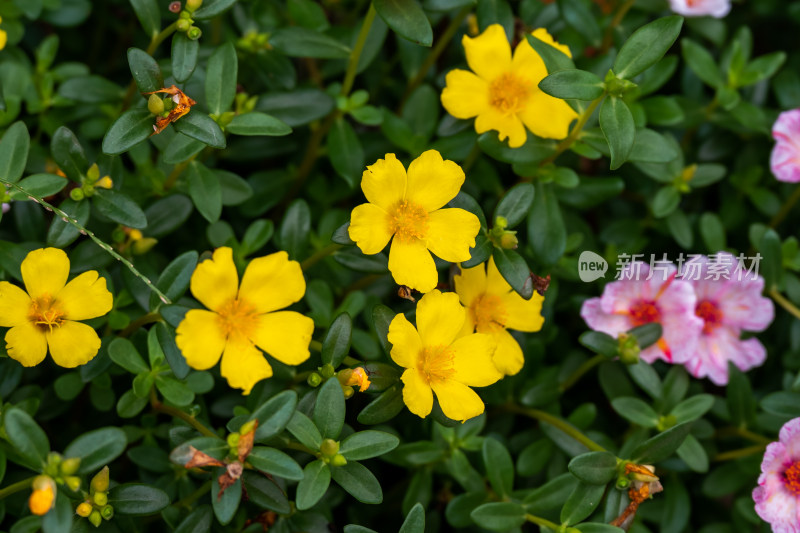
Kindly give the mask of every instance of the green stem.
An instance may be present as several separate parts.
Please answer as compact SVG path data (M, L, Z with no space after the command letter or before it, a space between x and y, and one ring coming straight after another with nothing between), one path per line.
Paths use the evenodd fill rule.
M766 444L758 444L740 449L729 451L718 454L711 459L715 462L733 460L760 453L766 448Z
M786 199L780 210L771 220L769 226L773 228L777 227L789 213L800 198L800 187L796 187L791 196Z
M799 309L781 294L778 290L773 288L768 291L769 296L777 303L796 318L800 319L800 309Z
M376 15L376 10L371 2L370 6L366 14L354 47L350 55L349 61L344 80L341 89L340 94L346 96L350 94L357 73L359 61L372 25L374 19Z
M302 262L301 265L302 270L306 270L321 260L339 250L343 246L339 244L332 243L316 252L311 256Z
M585 374L590 370L607 359L605 356L598 354L583 363L565 380L558 386L562 393L570 388Z
M171 406L166 405L159 400L155 391L155 386L150 391L150 402L151 406L155 411L175 417L187 422L190 426L194 427L197 431L206 436L218 438L219 436L186 412Z
M124 265L138 278L144 282L149 289L157 294L162 302L166 304L172 304L171 300L156 287L149 279L139 272L133 264L114 250L111 246L98 238L94 233L83 226L75 219L62 210L47 202L42 198L31 193L22 188L17 183L12 183L0 178L0 182L24 194L29 198L41 205L63 219L67 223L79 230L82 234L86 235L101 248Z
M543 518L535 516L536 515L526 514L525 519L529 522L536 524L540 526L546 527L555 532L559 530L561 526Z
M180 176L186 169L189 165L200 153L196 153L188 159L176 165L171 172L164 182L163 186L164 190L168 190L172 188L175 184L177 180Z
M125 328L119 333L119 337L127 337L136 331L141 327L148 324L160 321L161 319L161 314L154 312L148 313L140 317L133 321Z
M577 122L570 132L569 135L558 144L554 153L539 164L542 166L552 163L564 152L569 149L572 145L579 137L581 132L592 115L605 96L604 95L592 101L589 105L579 117Z
M610 23L606 28L600 50L598 52L598 56L602 56L610 49L613 44L613 34L616 29L621 23L627 13L634 4L636 0L627 0L618 10Z
M472 3L464 7L453 17L445 30L430 52L425 59L413 78L409 82L403 95L397 113L401 113L404 106L407 100L414 91L422 82L430 69L434 64L450 42L463 21L472 10Z
M310 340L309 348L317 352L321 352L322 348L322 343L319 341L312 340L311 342Z
M206 493L209 492L212 486L212 482L210 479L196 490L186 497L172 504L178 507L184 507L188 509L191 509L192 504L198 499Z
M553 426L565 433L585 446L592 451L599 451L603 452L607 450L593 441L576 428L567 422L555 416L540 410L529 408L524 408L513 404L505 405L506 410L533 418Z
M36 476L32 476L7 486L7 487L0 489L0 500L1 500L10 495L23 490L27 488L31 488L33 481Z
M304 452L316 457L318 456L318 452L309 448L302 444L298 442L292 441L288 441L282 446L285 448Z

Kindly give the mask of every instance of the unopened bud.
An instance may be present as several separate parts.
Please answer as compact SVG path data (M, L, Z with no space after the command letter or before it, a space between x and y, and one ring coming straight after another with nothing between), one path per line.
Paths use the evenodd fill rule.
M345 399L349 399L350 398L354 395L354 391L353 387L349 386L343 386L342 388Z
M151 94L148 99L148 108L149 112L155 115L159 115L164 112L164 103L161 97L156 94Z
M110 189L113 187L113 183L112 179L108 176L105 176L97 181L95 184L95 187L100 188L106 189Z
M102 470L95 475L91 481L90 487L93 492L105 492L108 490L110 482L109 467L105 466Z
M93 510L90 514L88 518L89 522L96 527L99 527L102 522L102 517L99 511L95 510Z
M94 182L98 180L100 176L100 171L96 162L87 170L86 177L90 182Z
M239 442L240 438L240 434L237 432L235 432L228 435L226 440L229 447L234 449L238 447Z
M169 10L173 13L179 13L181 10L181 2L179 1L174 1L169 4Z
M67 476L64 481L67 486L71 491L76 492L80 489L81 483L81 478L77 476Z
M92 510L92 505L87 502L81 502L76 509L76 514L82 517L86 518L91 514Z
M619 490L625 490L629 487L630 483L629 479L626 478L628 477L621 476L617 479L616 484L616 488Z
M308 376L307 381L308 385L312 387L317 387L321 384L322 380L322 377L318 374L319 373L313 372Z
M79 188L75 188L70 191L70 197L73 201L78 202L79 202L85 198L85 195L82 189Z
M106 520L110 520L114 515L114 510L112 506L110 505L104 505L101 510L101 516Z
M347 462L346 458L342 455L341 454L337 454L331 459L330 464L332 466L339 467L344 466L348 463Z
M142 239L143 235L141 231L137 229L129 229L128 234L129 238L133 241L137 241Z
M182 32L188 32L192 26L192 22L186 18L180 18L176 23L176 27L177 31Z
M516 236L516 232L511 231L507 231L502 234L500 241L500 244L503 249L516 249L518 246L518 240Z
M508 226L508 222L506 218L502 216L497 216L495 219L495 227L498 228L504 229Z
M320 368L320 372L323 378L328 379L334 376L335 372L335 368L330 364L325 364Z
M191 40L198 40L201 36L202 34L202 30L196 26L192 26L187 32L187 37Z
M185 5L185 9L190 12L193 12L198 9L202 6L203 0L187 0Z
M28 505L32 514L39 516L43 516L52 508L55 501L56 489L53 479L45 475L40 475L33 479L32 488L32 492L29 498Z
M102 507L108 503L108 498L106 492L95 492L92 498L95 505Z
M78 457L73 457L63 460L60 466L61 473L65 475L71 475L76 473L80 465L81 459Z
M639 361L639 357L641 350L636 336L625 333L620 333L618 336L618 351L620 359L624 364L629 365L637 364Z
M320 452L325 456L332 457L338 454L339 448L339 443L329 438L325 438L322 442L320 446Z
M134 242L132 246L132 252L136 255L141 255L147 252L151 249L158 243L157 239L150 237L140 239Z
M255 426L255 421L252 420L245 423L240 427L239 432L242 436L248 434L254 430Z

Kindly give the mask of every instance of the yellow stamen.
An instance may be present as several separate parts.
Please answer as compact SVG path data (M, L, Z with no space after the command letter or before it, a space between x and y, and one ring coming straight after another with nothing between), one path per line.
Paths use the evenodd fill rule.
M531 92L530 83L512 73L505 73L493 80L490 85L489 90L490 105L505 114L517 113L523 109Z
M243 299L233 299L223 306L217 311L218 317L218 322L225 336L240 335L246 338L251 338L255 331L258 324L256 308Z
M64 312L60 308L57 301L50 295L46 294L32 300L29 310L28 316L29 320L37 326L43 332L46 328L49 332L53 332L53 327L60 327L64 321Z
M442 382L450 378L455 374L454 363L454 352L447 346L435 346L424 348L420 351L417 362L417 370L429 386L431 385Z
M473 300L469 308L469 311L476 325L476 328L479 333L493 333L504 329L508 314L499 296L484 293Z
M401 200L389 213L388 219L390 230L396 238L403 242L410 242L416 239L423 239L427 236L428 228L428 213L423 207L405 200Z

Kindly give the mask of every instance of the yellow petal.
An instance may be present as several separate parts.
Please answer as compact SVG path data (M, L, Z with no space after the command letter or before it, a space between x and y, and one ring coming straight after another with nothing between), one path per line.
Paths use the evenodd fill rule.
M98 276L97 271L91 270L83 273L72 280L55 295L58 305L63 312L66 319L73 320L85 320L105 315L113 308L113 297L106 287L106 279Z
M418 356L422 348L422 343L418 332L403 314L397 314L390 324L388 332L388 341L392 346L391 353L391 357L396 364L405 368L416 368Z
M405 196L407 180L405 167L392 153L385 155L385 159L379 159L372 165L368 166L362 175L361 187L368 201L373 204L387 211L402 200Z
M220 320L217 314L204 310L193 309L188 311L176 331L176 343L189 366L197 370L206 370L214 366L219 360L225 347L226 338L220 326Z
M396 283L400 285L404 285L421 292L425 293L434 289L438 282L438 275L434 261L422 240L416 239L408 243L395 238L390 248L388 267Z
M518 76L529 81L532 88L538 91L538 83L548 75L547 69L541 57L533 48L524 37L519 43L514 51L512 63L512 71Z
M70 264L66 253L62 250L55 248L45 248L31 251L21 263L21 273L28 293L33 300L44 295L53 296L65 286L69 272Z
M209 309L216 311L225 304L237 297L238 283L238 274L232 258L232 249L228 247L220 247L215 250L211 259L206 259L197 266L191 278L190 288L193 295Z
M289 260L288 255L284 250L251 261L245 270L239 292L239 298L246 301L256 309L259 314L282 309L302 299L306 288L306 284L300 264L296 261Z
M441 96L442 106L453 116L460 119L468 119L476 116L488 108L489 104L489 86L487 82L471 72L459 69L449 71L446 77L446 86L443 90Z
M65 320L61 325L45 332L51 356L56 364L65 368L73 368L87 363L96 356L102 343L95 330L88 325L70 320Z
M387 220L388 214L382 209L373 204L366 203L360 205L353 209L349 228L349 236L354 241L364 254L370 255L378 253L383 250L388 243L392 236L391 230Z
M44 333L36 326L28 322L10 328L5 336L6 348L9 357L17 361L25 367L32 367L42 362L47 354L47 340Z
M572 59L572 55L570 50L567 45L558 43L549 33L545 28L539 28L532 32L533 36L559 50L566 55ZM522 42L527 42L526 38Z
M456 196L464 182L465 178L464 172L458 164L449 160L444 160L439 152L435 150L429 150L424 152L408 166L408 185L405 198L410 202L420 206L429 212L439 209Z
M524 364L524 356L521 348L517 342L507 330L503 329L494 336L497 343L497 347L493 357L493 362L498 371L505 375L515 375L521 370Z
M526 332L534 332L539 331L542 327L544 320L541 314L542 305L544 298L535 291L530 300L526 300L514 292L510 292L501 297L507 316L505 323L505 328Z
M460 338L471 334L475 332L476 324L474 320L471 312L467 311L465 314L465 320L461 330L456 338Z
M475 299L485 293L487 283L485 262L472 268L467 268L461 267L460 274L454 276L455 291L458 295L461 302L465 307L469 307Z
M496 369L493 359L496 346L496 341L492 335L476 333L458 339L449 346L454 353L453 365L456 372L451 378L468 386L488 386L502 378L502 374Z
M502 297L512 290L511 286L502 276L497 268L493 257L490 258L487 264L486 277L486 292L490 294Z
M20 288L8 282L4 281L0 283L0 327L9 327L27 324L28 320L27 316L31 305L31 300L27 293Z
M416 369L408 369L402 374L401 379L404 383L403 394L403 399L410 412L418 416L423 418L431 413L433 402L433 397L431 388L421 377L419 373Z
M519 113L519 118L532 133L542 138L557 139L563 139L568 135L570 123L579 116L565 101L546 94L537 89L531 93L524 107Z
M460 332L464 323L466 312L459 302L458 296L454 293L442 293L438 290L434 290L423 296L417 305L417 314L416 319L418 331L424 347L446 346L450 345Z
M258 316L258 326L255 334L251 340L262 349L283 363L290 365L298 365L307 360L310 354L309 347L314 328L314 323L312 319L297 312L291 311L281 311Z
M453 262L467 261L471 257L470 248L475 246L475 238L480 230L480 222L477 216L463 209L457 208L449 208L435 211L429 214L429 227L426 241L428 249L443 260Z
M511 48L505 31L501 25L492 23L485 31L475 38L471 38L465 35L462 40L468 65L472 71L485 80L490 81L510 68L511 62Z
M484 412L484 404L480 397L471 389L467 386L459 382L452 380L445 380L433 384L433 388L443 412L450 419L464 422L469 419L479 415Z
M4 49L7 43L7 32L3 30L0 30L0 50Z
M514 114L505 114L493 108L489 108L487 111L479 115L475 122L476 132L480 134L491 130L497 130L500 142L508 138L509 147L513 148L517 148L523 145L527 138L524 126L520 119Z
M246 339L240 336L234 336L226 343L220 369L221 375L226 378L230 387L234 388L243 389L243 395L248 395L255 384L263 379L271 377L273 373L272 368L262 353L251 343Z

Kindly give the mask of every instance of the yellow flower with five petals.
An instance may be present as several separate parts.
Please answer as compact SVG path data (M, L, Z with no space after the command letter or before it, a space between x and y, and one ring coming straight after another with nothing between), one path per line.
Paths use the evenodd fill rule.
M387 340L392 344L391 357L399 365L406 369L401 377L404 384L403 397L405 403L411 412L423 418L432 412L434 392L444 413L450 419L463 421L478 416L484 411L484 405L480 397L469 387L481 387L491 385L502 377L491 360L495 349L495 341L491 335L476 333L459 337L466 319L465 309L461 306L455 293L445 293L435 290L422 297L417 306L416 315L417 329L401 314L397 314L390 324Z
M272 368L258 348L285 364L296 365L308 360L310 342L314 327L313 320L297 312L280 310L300 300L305 293L306 285L299 262L288 260L288 254L282 251L252 260L246 268L240 285L231 247L222 247L215 250L212 257L200 263L191 277L190 287L192 294L211 311L197 309L189 310L177 329L176 343L190 367L199 370L210 369L221 359L221 373L231 387L243 389L247 395L258 381L272 376Z
M7 43L7 32L1 29L0 30L0 50L4 49ZM0 23L2 23L2 17L0 17Z
M570 123L578 114L564 101L546 94L538 88L538 83L548 75L547 70L542 59L524 37L512 53L504 28L498 24L493 24L477 37L471 38L465 35L462 40L468 65L473 72L456 68L446 75L446 86L441 95L442 104L449 113L460 120L476 117L475 126L477 134L496 129L502 142L507 137L510 148L517 148L525 143L527 136L525 128L541 138L562 139L567 136ZM532 35L570 56L569 47L556 43L544 28L538 28Z
M386 154L385 159L380 159L363 173L361 187L369 203L359 205L352 212L348 235L366 255L378 254L392 239L388 266L396 282L424 293L433 290L438 282L438 276L431 252L445 261L460 262L468 260L471 255L469 249L475 246L475 238L480 229L480 222L474 214L459 208L441 208L457 195L465 179L464 172L456 163L443 159L437 150L428 150L411 162L407 171L394 154Z
M70 267L69 259L64 251L56 248L45 248L31 251L21 263L21 272L26 291L6 281L0 282L0 326L10 328L5 336L6 348L9 356L27 367L35 366L43 361L48 351L57 365L67 368L72 368L89 362L98 352L101 342L95 330L91 327L78 321L99 317L109 312L113 305L113 295L107 290L105 278L99 277L96 270L84 272L67 283Z
M520 371L524 363L523 353L519 345L506 329L528 332L540 331L544 321L541 312L544 297L535 292L530 300L526 300L516 293L498 271L492 257L488 262L469 269L462 268L461 274L454 277L455 288L461 302L467 309L467 316L461 335L469 335L475 331L490 335L495 339L497 347L492 360L498 371L506 375L514 375Z

